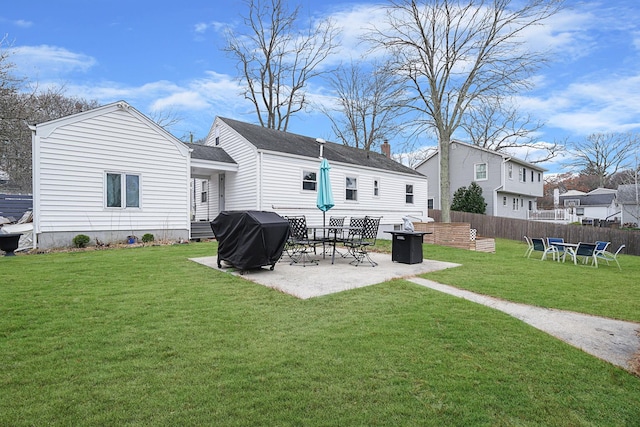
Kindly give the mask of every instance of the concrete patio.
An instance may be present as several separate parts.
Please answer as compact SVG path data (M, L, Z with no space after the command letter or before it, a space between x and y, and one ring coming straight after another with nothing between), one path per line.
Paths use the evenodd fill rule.
M424 259L422 263L410 264L397 263L391 260L391 254L386 253L370 253L371 257L378 264L375 268L368 265L355 266L348 263L354 258L346 258L336 257L335 263L331 265L331 258L328 254L324 260L321 255L313 257L319 260L318 265L290 265L287 255L277 264L272 272L268 267L246 271L242 275L234 268L217 268L217 256L193 258L191 260L214 269L236 275L252 282L278 290L301 299L306 299L372 285L399 278L410 278L420 274L459 266L459 264Z

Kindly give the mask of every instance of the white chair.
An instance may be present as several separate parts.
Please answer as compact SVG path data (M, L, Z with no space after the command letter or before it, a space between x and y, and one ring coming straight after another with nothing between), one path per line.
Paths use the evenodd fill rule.
M623 244L619 247L615 253L608 252L605 250L596 253L596 258L604 260L607 264L608 266L610 261L614 261L617 265L620 271L622 269L621 268L617 259L618 254L627 246Z
M525 252L524 257L530 257L531 253L534 249L533 244L529 238L525 235L524 238L527 244L527 248Z

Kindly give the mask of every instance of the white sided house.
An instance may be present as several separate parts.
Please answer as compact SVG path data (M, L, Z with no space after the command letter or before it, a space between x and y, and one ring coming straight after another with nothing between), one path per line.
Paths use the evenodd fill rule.
M106 242L125 241L132 235L140 238L146 233L152 233L156 239L188 239L190 230L189 202L190 149L152 121L124 102L118 102L88 111L32 126L33 171L34 247L45 248L72 246L74 236L81 234Z
M389 156L328 142L321 144L312 138L265 128L229 119L216 118L205 145L183 143L125 102L121 101L88 111L32 126L33 170L34 246L42 249L70 246L75 235L86 234L94 242L126 242L129 236L140 238L148 232L157 240L186 240L194 237L194 227L206 224L224 210L257 210L274 211L281 215L307 215L308 225L322 224L322 213L316 206L321 150L331 166L330 176L335 204L326 216L381 216L381 231L400 227L403 216L410 215L418 220L427 218L427 177L393 160Z
M455 191L462 187L468 187L473 181L482 188L484 198L487 205L485 214L493 216L527 219L529 212L537 209L537 198L542 197L544 181L543 176L545 169L504 153L457 141L451 141L450 152L450 198L452 202ZM435 151L417 166L415 169L428 177L432 191L429 195L429 206L433 209L441 209L440 178L440 168L439 151Z
M305 215L309 225L322 224L323 215L316 205L320 160L320 151L331 165L330 176L335 206L326 213L327 222L330 216L382 216L380 231L398 229L402 223L402 217L408 215L425 221L427 217L427 178L418 172L391 159L389 153L384 154L366 151L309 137L271 129L226 118L217 117L206 140L206 145L224 150L237 165L237 171L211 170L206 177L203 169L195 181L195 220L211 220L220 212L226 210L259 210L274 211L282 216Z

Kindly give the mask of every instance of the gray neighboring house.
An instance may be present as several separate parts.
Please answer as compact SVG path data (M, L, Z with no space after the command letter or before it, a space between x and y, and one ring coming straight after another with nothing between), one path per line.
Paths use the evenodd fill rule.
M617 199L621 214L621 225L632 224L636 227L640 224L640 184L629 184L627 185L622 185L618 186L617 195Z
M450 168L451 200L455 191L461 187L468 187L472 182L476 182L482 189L485 200L487 204L486 214L494 216L527 219L529 211L537 210L537 198L543 196L544 173L545 169L509 155L458 141L452 141L450 153ZM431 192L428 196L429 207L433 209L441 209L439 151L436 150L416 167L417 171L428 177Z

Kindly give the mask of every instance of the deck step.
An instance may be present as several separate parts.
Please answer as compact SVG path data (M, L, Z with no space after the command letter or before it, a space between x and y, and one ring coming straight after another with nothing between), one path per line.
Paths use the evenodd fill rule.
M215 238L209 221L191 221L191 240L210 239Z

